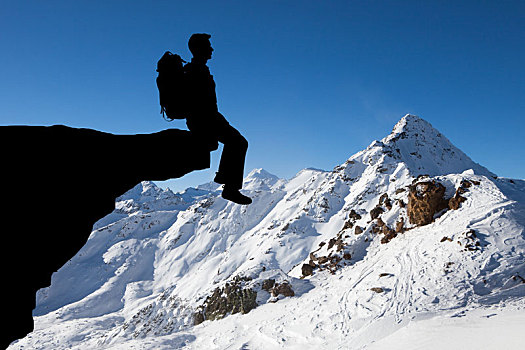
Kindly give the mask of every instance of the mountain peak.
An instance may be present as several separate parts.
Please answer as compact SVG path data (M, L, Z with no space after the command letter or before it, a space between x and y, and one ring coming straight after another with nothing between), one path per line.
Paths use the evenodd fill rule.
M394 127L391 133L385 138L382 141L386 143L393 139L410 136L416 137L420 134L431 135L434 139L439 139L444 136L437 130L427 121L415 115L407 114L399 120Z
M371 160L379 161L381 153L388 155L398 162L403 162L414 176L425 174L433 176L455 173L460 173L471 168L477 175L496 176L484 167L473 161L463 152L453 144L427 121L415 115L407 114L397 122L391 133L380 141L373 141L367 149L354 155L350 160L357 160L362 159L363 164L371 164Z
M146 211L157 210L161 208L165 208L167 209L180 204L184 202L181 196L175 194L169 189L162 189L151 181L143 181L116 199L116 209L122 212L129 213L141 210Z
M262 168L256 168L252 170L251 170L247 177L248 178L276 178L278 177L274 175Z
M266 189L272 186L279 181L278 177L261 168L256 168L251 171L244 180L243 188L251 190L264 188Z
M160 195L163 191L162 189L157 186L157 185L150 181L142 181L135 186L119 197L118 196L117 201L132 200L139 201L145 197L156 197ZM168 188L167 191L172 192Z

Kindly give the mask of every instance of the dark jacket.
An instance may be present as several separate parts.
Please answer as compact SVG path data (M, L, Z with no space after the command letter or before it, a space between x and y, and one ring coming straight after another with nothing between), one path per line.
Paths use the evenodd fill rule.
M214 129L228 124L224 117L218 111L216 94L215 89L216 86L208 67L204 64L190 62L184 66L188 90L188 107L187 126L192 131L199 131L208 133L212 133Z

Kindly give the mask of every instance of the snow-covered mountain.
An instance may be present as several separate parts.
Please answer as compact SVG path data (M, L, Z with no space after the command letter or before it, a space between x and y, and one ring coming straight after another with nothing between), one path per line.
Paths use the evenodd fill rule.
M513 325L525 320L525 181L500 178L472 160L424 120L408 114L396 124L391 134L367 147L330 171L304 169L290 180L280 179L262 169L255 169L244 179L244 189L255 200L250 206L240 206L221 199L219 184L210 183L178 193L160 189L151 182L142 182L117 199L114 211L97 222L87 244L53 276L51 286L38 292L34 332L9 347L15 349L182 349L262 349L285 348L355 349L394 344L407 349L416 339L422 347L443 347L441 334L423 331L451 325L460 316L471 321L493 319ZM498 341L506 332L490 335L490 341ZM462 342L460 335L452 338L457 346ZM505 339L509 348L517 338ZM412 341L403 343L402 331ZM474 338L488 344L480 334Z

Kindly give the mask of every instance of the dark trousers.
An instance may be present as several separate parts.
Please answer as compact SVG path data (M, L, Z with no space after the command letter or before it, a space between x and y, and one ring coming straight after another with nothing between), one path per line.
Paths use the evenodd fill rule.
M203 118L192 118L187 121L188 129L198 137L203 139L203 142L213 143L218 141L224 144L224 146L215 180L217 182L236 189L241 189L242 185L244 170L245 158L248 146L248 142L240 133L240 132L230 125L220 113L216 113L219 115L213 121L203 122Z

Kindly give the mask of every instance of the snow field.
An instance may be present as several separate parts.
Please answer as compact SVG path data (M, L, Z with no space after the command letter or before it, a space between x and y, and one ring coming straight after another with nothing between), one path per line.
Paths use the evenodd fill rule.
M497 343L510 349L519 342L509 338L523 318L523 303L525 292L525 181L495 178L494 174L471 160L428 123L418 117L407 115L394 128L392 133L330 171L305 169L289 180L280 179L261 169L254 169L245 180L245 191L255 200L251 206L239 206L221 199L217 184L207 184L175 194L157 187L152 182L143 182L117 199L115 211L97 222L88 243L53 276L51 286L38 292L34 333L12 345L9 349L205 349L297 349L302 348L359 349L397 346L407 348L469 348L468 344L490 346ZM418 228L409 223L406 209L407 189L418 177L424 180L435 180L446 186L446 196L451 197L463 180L479 183L468 188L460 208L439 213L432 223ZM236 276L250 277L245 286L257 291L258 307L245 314L228 315L223 319L193 325L193 313L215 289L231 281ZM312 276L303 277L301 268L314 252L319 257L336 253L327 243L339 235L350 258L342 261L334 271L316 269ZM374 233L371 212L386 192L393 205L379 216L391 228L403 217L407 230L385 244L381 243L382 234ZM295 297L273 298L261 288L262 281L270 278L279 283L288 280L295 292ZM352 211L360 215L351 228L343 229ZM490 326L498 330L498 336L481 342ZM355 225L363 228L362 234L355 235Z

